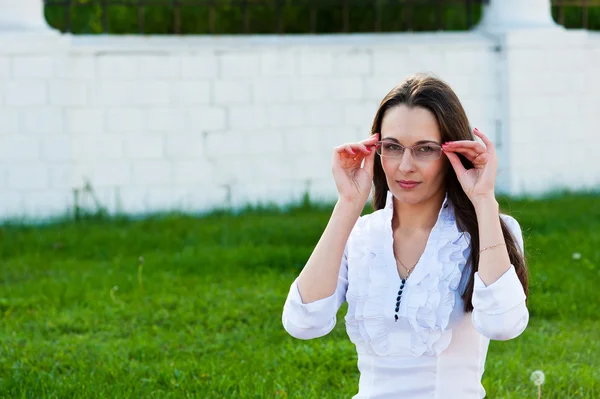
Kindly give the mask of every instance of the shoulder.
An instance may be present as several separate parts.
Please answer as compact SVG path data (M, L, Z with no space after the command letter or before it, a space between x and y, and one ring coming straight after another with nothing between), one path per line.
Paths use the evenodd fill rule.
M500 216L510 230L513 234L513 235L520 234L521 232L521 228L519 222L512 216L505 214L500 213Z
M500 214L501 219L505 222L512 235L517 242L522 251L524 246L523 243L523 236L521 227L518 221L513 217L509 215L504 214Z
M373 224L376 224L381 221L385 218L384 209L380 209L375 211L371 213L360 216L355 225L353 230L358 230L362 229L367 228Z

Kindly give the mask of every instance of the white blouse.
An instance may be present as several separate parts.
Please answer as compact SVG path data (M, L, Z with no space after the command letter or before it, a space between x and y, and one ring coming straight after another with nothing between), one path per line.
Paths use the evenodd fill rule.
M291 286L283 311L282 320L284 328L290 335L299 339L311 339L327 335L335 326L337 312L344 301L348 301L348 309L345 319L347 334L356 347L360 374L359 391L353 399L395 399L400 398L423 399L472 399L486 397L481 380L490 339L505 340L515 338L525 330L529 319L525 293L513 266L492 284L486 287L476 271L472 301L474 309L472 313L465 313L460 293L464 290L466 279L461 279L462 272L467 278L470 266L464 267L470 252L470 234L458 231L452 205L447 196L439 212L437 221L431 232L422 256L405 283L398 312L396 306L398 293L401 283L393 251L393 233L391 225L393 213L393 194L388 191L385 208L359 218L347 241L339 273L336 292L329 297L310 303L303 303L295 280ZM518 244L523 252L523 240L520 226L513 217L500 215L509 227Z

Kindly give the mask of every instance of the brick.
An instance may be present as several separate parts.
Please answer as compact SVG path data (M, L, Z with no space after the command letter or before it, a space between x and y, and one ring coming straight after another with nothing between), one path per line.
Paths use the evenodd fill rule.
M349 77L366 76L372 74L372 60L370 51L366 50L352 50L352 51L336 54L333 60L333 73L337 76Z
M104 79L108 78L111 79L135 79L138 74L138 57L133 54L131 55L101 55L96 58L97 72L99 78Z
M73 211L73 198L72 193L68 190L45 190L43 191L33 191L23 196L22 201L22 209L25 211L28 218L51 218L64 215Z
M304 127L295 128L287 129L281 133L284 146L283 152L286 154L304 154L313 152L315 149L320 147L318 133L317 135L314 128Z
M326 53L314 51L307 51L300 54L300 75L305 76L325 76L333 74L333 57L330 53Z
M22 192L14 191L6 191L2 190L4 191L0 191L0 204L3 204L0 207L0 220L6 220L20 218L24 216L23 203L23 196Z
M191 132L195 132L209 130L221 130L226 128L227 116L225 109L217 107L199 107L190 112L189 117Z
M11 78L11 65L9 57L1 56L0 57L0 80L7 80Z
M178 104L186 105L205 104L209 104L211 101L211 92L212 94L211 82L207 81L184 81L175 83L173 87L174 93L174 101Z
M174 199L176 205L185 212L202 212L220 207L223 207L226 200L226 190L224 186L214 183L202 183L201 185L178 190L175 190Z
M17 110L5 108L0 108L0 135L8 135L18 133L20 130L20 124L19 122L20 118L19 113Z
M128 159L161 159L164 155L164 142L165 140L162 134L137 134L133 135L128 135L123 138L124 156Z
M204 143L204 154L207 159L213 159L233 155L237 156L244 155L246 150L245 145L245 140L244 136L238 133L228 132L220 132L216 133L211 133L207 134Z
M345 116L344 107L338 103L333 102L329 103L312 103L304 107L305 126L336 126L343 122Z
M288 103L292 101L294 94L292 80L288 78L272 78L268 79L254 80L252 84L253 102L261 104L277 104Z
M271 105L266 108L266 113L268 120L269 127L281 128L302 126L305 122L305 111L303 107L296 105Z
M13 161L38 161L40 158L40 144L38 139L33 137L26 137L15 135L0 135L0 161L6 162Z
M204 140L203 135L196 133L197 134L187 133L178 133L176 134L168 134L165 138L166 143L165 148L165 155L170 159L176 160L191 159L196 159L203 156L203 142Z
M219 76L219 71L216 54L207 52L201 54L185 56L181 57L181 74L184 79L201 79L214 78Z
M242 128L246 128L251 129L255 128L268 127L268 122L266 108L264 105L236 105L229 107L229 127L233 129Z
M396 51L384 50L377 50L373 52L373 76L380 78L384 76L391 76L399 83L406 76L413 74L415 70L411 65L411 60L407 51L398 48Z
M187 132L188 128L188 113L184 108L180 107L178 108L146 108L144 111L144 130L150 132L163 132L176 133Z
M214 101L217 105L242 104L250 103L252 95L251 92L251 84L247 82L227 80L229 81L214 81Z
M52 164L48 166L49 174L49 184L50 188L55 189L68 189L69 191L76 187L78 183L74 179L73 172L75 169L75 165L69 162L69 163Z
M55 76L59 79L76 80L82 80L93 79L96 75L96 55L79 55L71 53L68 56L55 58L54 63Z
M284 148L283 134L277 129L272 129L266 131L262 130L256 131L247 131L243 132L243 141L246 154L251 155L279 156L280 158L283 154Z
M248 53L224 53L219 56L220 69L222 78L246 78L244 77L252 78L256 76L260 73L260 64L258 54L255 52L250 52Z
M89 163L78 165L74 174L75 180L81 182L82 187L85 181L89 181L93 188L119 187L128 186L136 183L132 176L132 164L128 161L113 161L109 162L103 161Z
M78 81L57 80L49 82L49 102L51 105L62 106L83 106L87 105L88 99L88 85L84 82Z
M276 51L278 52L268 52L261 54L260 59L262 76L292 76L295 74L296 56L293 52Z
M143 56L137 56L137 62L139 63L139 67L137 77L143 79L176 79L180 77L181 73L180 58L170 55L145 55Z
M74 109L72 108L67 110L67 125L68 131L76 134L87 133L102 133L106 131L105 112L98 109Z
M122 158L123 152L122 135L116 134L76 134L73 138L73 148L79 159L84 160L110 160Z
M141 109L129 108L131 109L124 108L119 109L111 109L106 112L107 122L107 131L110 133L139 132L143 131L144 120L143 122L144 113Z
M204 182L208 182L212 181L213 171L213 165L206 160L183 161L177 161L173 163L173 184L179 186L193 186L198 185Z
M344 117L339 119L339 121L344 120L346 124L362 128L365 132L365 134L370 131L371 126L379 105L374 102L364 102L366 103L348 104L344 107L345 112Z
M132 92L133 88L131 83L127 82L96 81L94 85L90 87L91 105L113 107L130 106L132 102Z
M47 165L35 162L33 163L18 163L12 164L8 171L8 184L9 190L41 190L49 187L49 175Z
M8 81L5 86L5 104L12 106L37 106L46 104L47 98L47 88L45 82L23 81Z
M48 107L33 107L20 110L20 119L21 131L26 134L63 134L66 130L64 111L62 108Z
M169 83L165 82L140 82L132 85L131 95L132 105L163 105L171 103L171 88Z
M167 185L171 183L172 171L172 165L169 161L138 161L133 163L132 168L132 173L133 185L136 186L148 187L153 186Z
M300 154L290 159L290 177L294 179L306 180L307 179L320 179L331 175L333 151L329 154L306 154L302 155Z
M383 76L385 77L364 78L365 99L374 101L378 104L391 90L401 82L401 76Z
M364 86L362 80L353 78L341 78L337 79L332 79L330 88L331 90L331 100L359 100L365 98L365 93Z
M14 79L48 79L54 77L54 62L52 58L47 56L17 56L12 59L12 74Z

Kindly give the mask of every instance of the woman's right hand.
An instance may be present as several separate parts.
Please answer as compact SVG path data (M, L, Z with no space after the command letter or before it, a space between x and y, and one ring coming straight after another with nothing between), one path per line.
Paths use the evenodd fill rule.
M332 171L338 192L340 200L356 203L364 206L371 190L373 178L373 167L376 148L376 144L379 140L379 134L377 133L367 139L357 143L349 143L336 147L334 151ZM361 164L364 159L365 163L361 169Z

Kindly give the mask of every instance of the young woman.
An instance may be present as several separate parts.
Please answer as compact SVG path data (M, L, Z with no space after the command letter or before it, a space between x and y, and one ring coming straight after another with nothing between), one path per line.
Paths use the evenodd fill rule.
M476 129L472 132L462 105L450 87L438 78L416 74L394 88L383 100L374 118L371 137L360 142L341 145L334 150L333 173L339 197L328 224L306 265L292 285L283 310L282 323L289 334L300 339L310 339L329 334L336 322L336 313L343 302L348 301L348 311L345 317L347 334L358 350L359 392L354 398L368 399L459 399L484 398L485 392L481 380L490 339L506 340L518 337L526 327L529 317L526 301L528 282L521 229L515 218L500 213L494 194L498 158L492 141ZM360 217L372 188L374 213ZM476 141L472 133L481 138L485 146Z

